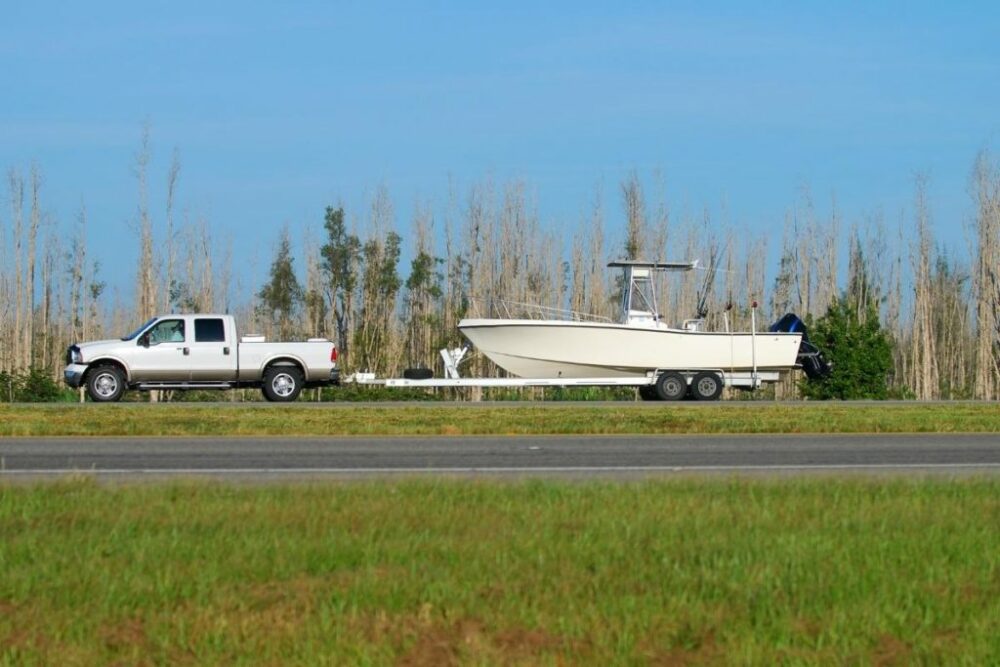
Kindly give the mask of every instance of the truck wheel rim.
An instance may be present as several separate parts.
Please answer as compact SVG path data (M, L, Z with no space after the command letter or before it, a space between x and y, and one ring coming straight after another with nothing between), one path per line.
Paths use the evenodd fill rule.
M292 394L295 388L295 381L293 377L286 373L277 374L272 381L272 389L278 396L286 397Z
M114 375L107 373L101 373L96 378L93 386L96 393L103 398L107 398L112 396L118 391L118 382Z

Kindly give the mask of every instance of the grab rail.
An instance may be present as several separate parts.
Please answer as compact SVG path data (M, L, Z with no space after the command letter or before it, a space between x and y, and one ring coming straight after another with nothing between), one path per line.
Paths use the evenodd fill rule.
M477 297L469 297L470 303L481 317L498 317L503 319L558 320L581 322L600 322L607 323L614 322L611 318L573 310L505 299L494 297Z

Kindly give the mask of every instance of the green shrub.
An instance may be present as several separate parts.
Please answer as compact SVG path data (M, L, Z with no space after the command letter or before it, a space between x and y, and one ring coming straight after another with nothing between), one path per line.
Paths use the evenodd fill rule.
M11 402L60 402L76 400L76 393L53 379L47 370L41 368L33 367L22 373L0 372L0 401Z
M826 312L816 323L811 337L813 343L821 349L831 364L832 370L828 376L820 379L806 380L801 386L803 395L808 398L819 399L884 399L888 397L888 377L892 367L892 350L889 335L881 326L876 303L871 303L861 309L849 299L835 299Z

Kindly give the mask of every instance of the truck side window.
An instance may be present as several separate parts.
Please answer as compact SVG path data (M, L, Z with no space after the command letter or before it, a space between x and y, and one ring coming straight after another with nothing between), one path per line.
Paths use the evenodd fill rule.
M225 333L223 320L214 318L199 318L195 320L195 342L225 342Z
M172 320L163 320L156 324L149 332L148 337L150 345L153 345L166 342L184 342L185 338L185 333L184 320Z

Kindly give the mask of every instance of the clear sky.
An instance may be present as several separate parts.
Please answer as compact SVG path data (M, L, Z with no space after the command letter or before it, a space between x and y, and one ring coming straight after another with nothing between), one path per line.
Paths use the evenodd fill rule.
M358 210L375 187L385 183L396 201L400 231L409 230L408 211L417 197L442 207L451 175L461 186L485 178L523 178L533 188L544 225L571 230L603 183L611 227L622 224L616 184L630 170L662 173L675 209L717 207L723 201L736 225L779 232L782 216L803 184L822 202L834 192L850 223L880 208L892 221L912 198L914 173L927 173L938 236L958 248L964 245L959 226L972 214L967 183L976 151L1000 144L1000 2L797 3L533 2L479 3L173 2L7 2L0 17L0 168L38 166L45 172L45 210L66 224L85 200L109 280L132 275L136 194L131 165L144 120L151 122L154 157L150 174L155 206L160 202L171 151L178 147L182 164L179 205L209 220L217 236L233 238L235 255L268 257L281 224L320 226L324 205L340 200ZM116 274L114 256L128 264Z

